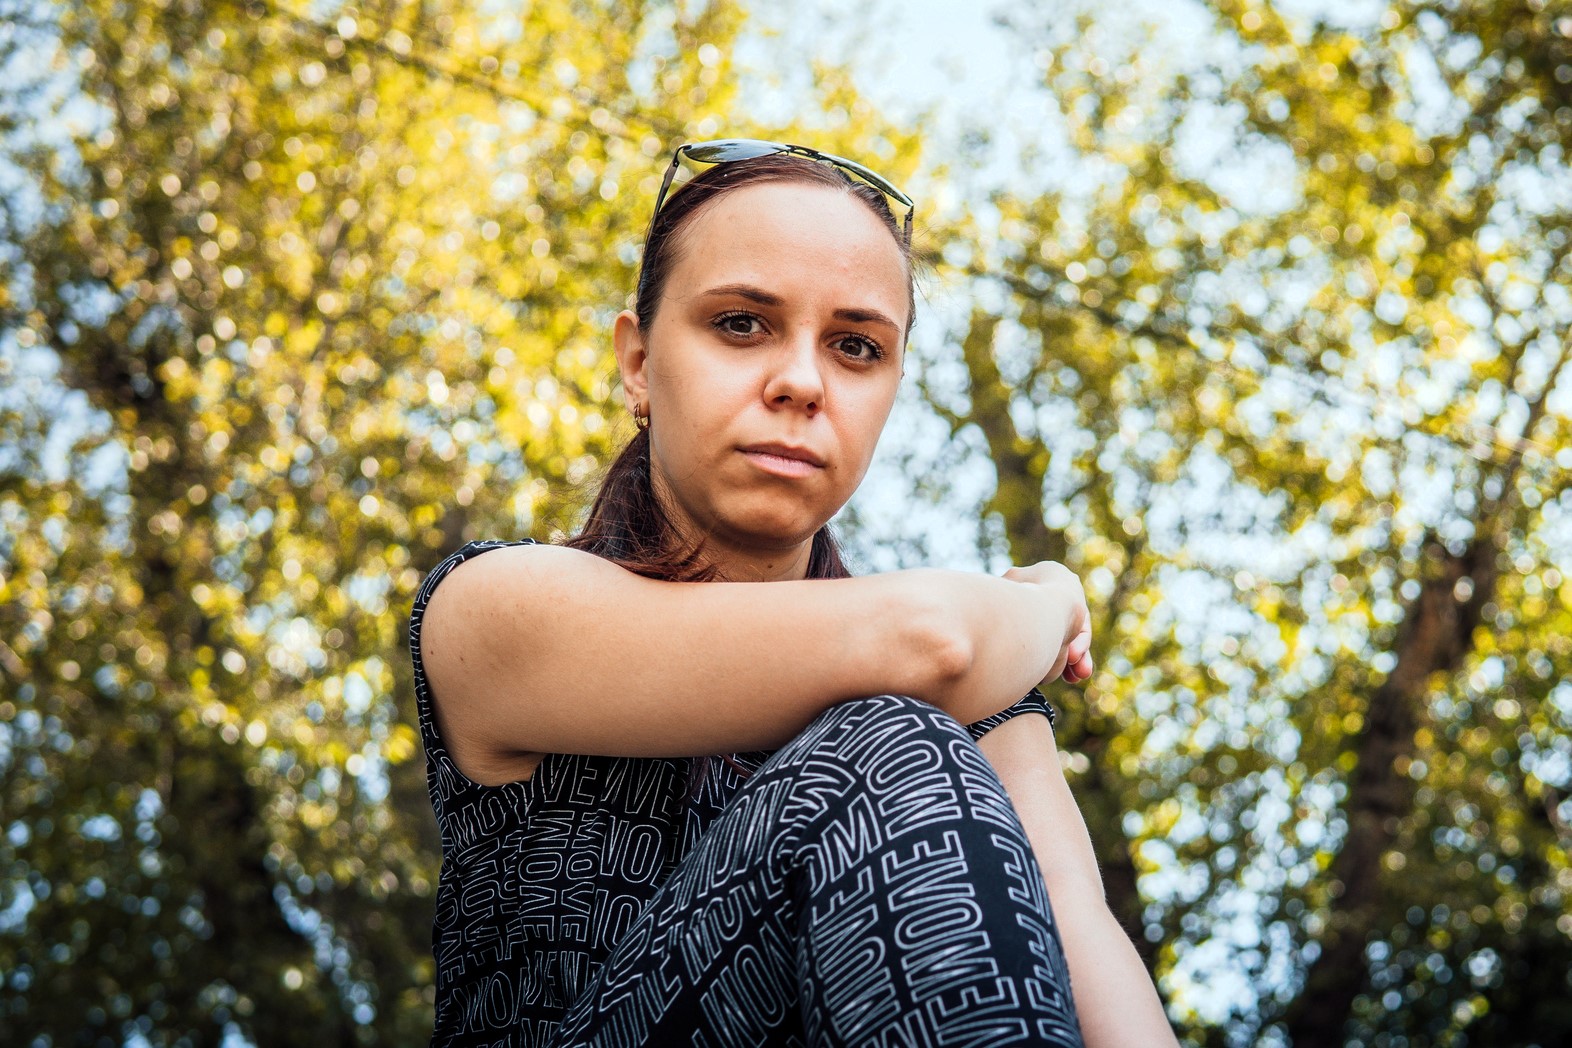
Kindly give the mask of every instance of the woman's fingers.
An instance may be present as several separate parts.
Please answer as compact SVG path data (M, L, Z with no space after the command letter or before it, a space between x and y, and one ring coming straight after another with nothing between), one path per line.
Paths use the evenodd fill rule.
M1094 669L1093 661L1088 653L1076 661L1067 665L1064 678L1069 683L1079 683L1089 679Z
M1069 683L1078 683L1090 677L1093 667L1090 651L1091 637L1089 625L1083 625L1082 629L1073 637L1067 646L1065 667L1062 678Z

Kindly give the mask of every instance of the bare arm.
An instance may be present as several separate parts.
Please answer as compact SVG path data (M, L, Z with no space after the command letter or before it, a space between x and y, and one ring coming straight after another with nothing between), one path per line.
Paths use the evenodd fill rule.
M849 698L892 691L925 699L966 723L991 715L1044 678L1059 675L1085 609L1078 581L1061 567L1024 581L923 568L851 579L756 583L669 583L642 578L588 552L534 544L497 549L459 565L434 589L421 626L422 658L444 734L461 768L482 782L519 778L519 758L542 752L584 752L631 756L670 756L765 749L783 745L824 708Z
M1070 968L1073 994L1087 1048L1117 1048L1177 1044L1155 988L1131 941L1108 908L1090 836L1063 774L1048 719L1028 714L1017 716L984 735L978 744L995 768L1021 818L1046 883Z

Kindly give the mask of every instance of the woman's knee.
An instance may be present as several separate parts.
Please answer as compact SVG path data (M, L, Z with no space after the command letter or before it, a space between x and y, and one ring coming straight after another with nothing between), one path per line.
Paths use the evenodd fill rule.
M811 781L836 782L835 790L871 793L890 805L905 793L912 800L952 794L963 784L965 794L1003 794L1002 786L967 729L947 713L922 700L900 695L879 695L848 700L827 709L775 756L780 763L798 766Z
M1024 832L1002 783L964 725L931 704L905 696L883 695L851 700L828 709L772 758L773 779L789 792L793 850L817 887L840 881L840 874L866 860L900 864L920 852L931 857L948 850L991 856L995 836L1025 842Z
M974 745L965 727L947 713L922 700L903 695L887 694L847 700L825 709L791 744L808 756L839 761L864 774L879 779L943 763L956 745Z
M842 701L827 708L818 715L810 726L829 726L838 736L868 732L887 734L893 730L901 734L914 733L920 734L933 733L967 736L966 729L955 718L929 702L909 696L891 693L866 696Z

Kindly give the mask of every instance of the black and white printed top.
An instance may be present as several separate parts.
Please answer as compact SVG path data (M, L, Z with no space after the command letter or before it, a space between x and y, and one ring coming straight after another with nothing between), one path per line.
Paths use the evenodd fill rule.
M746 778L725 762L715 760L690 799L689 758L636 758L548 753L530 779L490 787L470 780L454 764L437 729L419 644L422 618L434 589L458 564L492 550L533 540L484 540L466 544L430 571L414 598L409 632L420 732L426 756L428 787L441 835L442 859L433 934L437 986L433 1045L537 1046L547 1044L571 1001L587 987L610 950ZM1054 713L1035 688L1009 709L970 726L974 739L1022 712ZM769 752L735 754L736 763L751 772L764 762Z

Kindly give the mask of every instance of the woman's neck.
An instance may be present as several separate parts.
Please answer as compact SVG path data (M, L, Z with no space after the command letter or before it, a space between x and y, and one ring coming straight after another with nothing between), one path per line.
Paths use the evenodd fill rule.
M739 582L793 581L806 579L813 548L812 534L802 541L762 544L747 534L733 534L713 526L705 527L693 521L664 488L663 477L652 477L655 498L660 503L668 524L678 535L684 549L700 549L699 560L715 569L717 580Z
M792 581L805 579L812 552L812 540L808 541L793 549L774 549L764 550L734 547L711 536L705 543L703 553L706 561L715 566L719 578L726 581L743 582Z

